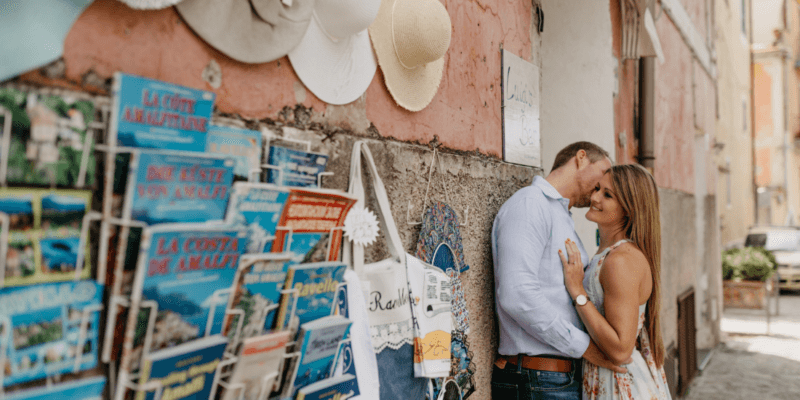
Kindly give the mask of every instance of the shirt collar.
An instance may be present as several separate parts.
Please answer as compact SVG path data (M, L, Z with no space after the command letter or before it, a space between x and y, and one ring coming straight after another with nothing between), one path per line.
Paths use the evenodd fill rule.
M540 176L536 176L534 180L532 185L535 186L541 190L545 196L551 199L559 201L564 207L567 212L571 215L571 211L569 209L569 199L564 198L546 179Z

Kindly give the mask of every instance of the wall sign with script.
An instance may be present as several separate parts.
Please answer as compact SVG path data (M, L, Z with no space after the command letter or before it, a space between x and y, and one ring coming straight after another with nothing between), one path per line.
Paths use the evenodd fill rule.
M505 50L501 50L502 62L502 92L503 138L503 159L508 162L531 166L541 167L540 122L540 68Z

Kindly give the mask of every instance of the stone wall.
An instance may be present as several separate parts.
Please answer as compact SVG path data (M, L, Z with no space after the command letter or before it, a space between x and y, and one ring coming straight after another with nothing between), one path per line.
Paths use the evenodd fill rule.
M490 378L498 340L495 312L493 271L490 238L494 217L502 204L519 188L529 185L538 170L500 162L488 157L444 151L437 153L437 160L431 181L430 198L448 203L457 213L462 224L461 231L466 262L471 268L462 277L469 314L471 331L468 340L476 368L476 392L469 398L477 400L490 399ZM419 226L408 223L420 220L433 153L430 147L377 138L367 140L388 193L393 216L398 227L404 248L410 253L414 254L419 234ZM328 170L334 172L334 176L324 178L323 186L347 191L351 153L354 142L362 138L347 134L326 135L324 131L274 126L270 128L286 137L313 141L312 149L331 155ZM366 248L367 263L388 257L384 241ZM377 212L377 204L373 202L367 206ZM368 194L372 185L366 179Z

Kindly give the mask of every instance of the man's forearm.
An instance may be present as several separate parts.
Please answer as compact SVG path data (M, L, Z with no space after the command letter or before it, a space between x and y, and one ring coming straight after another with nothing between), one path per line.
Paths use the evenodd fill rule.
M597 366L606 368L616 372L627 373L627 369L620 366L614 364L598 347L593 340L589 342L589 346L586 351L583 355L583 358ZM631 362L630 358L626 363Z

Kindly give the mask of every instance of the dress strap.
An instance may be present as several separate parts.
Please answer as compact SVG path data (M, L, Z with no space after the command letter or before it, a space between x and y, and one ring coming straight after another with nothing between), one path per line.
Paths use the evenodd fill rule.
M598 256L603 257L608 254L608 253L621 245L626 242L633 242L629 239L625 238L604 249L603 251L595 255L596 258Z
M627 242L632 242L630 239L626 238L625 238L608 247L607 251L610 251L618 247L624 243Z

